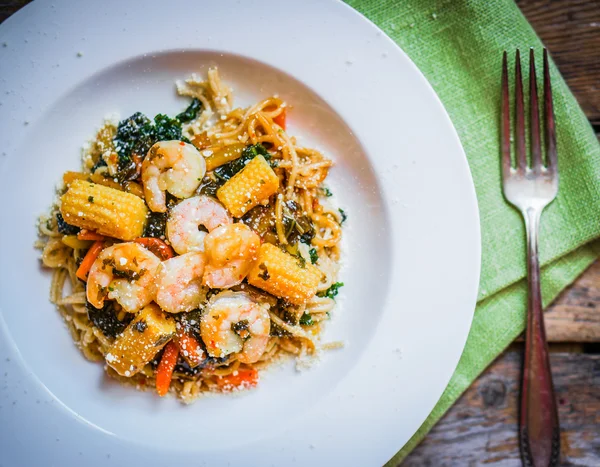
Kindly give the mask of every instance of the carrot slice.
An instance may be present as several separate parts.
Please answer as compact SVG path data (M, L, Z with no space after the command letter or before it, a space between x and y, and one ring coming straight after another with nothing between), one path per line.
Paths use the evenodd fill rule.
M203 361L204 352L198 341L192 336L184 331L181 327L177 332L176 341L180 352L191 367L195 367Z
M88 240L101 241L105 240L106 237L96 232L85 229L81 229L79 233L77 234L77 238L80 240Z
M162 397L166 395L168 391L172 378L173 371L177 362L179 351L175 342L171 341L166 346L160 362L156 371L156 388L158 395Z
M225 376L217 378L216 383L222 391L231 391L237 389L244 389L256 386L258 382L258 371L253 368L239 368L237 371Z
M284 131L286 128L286 108L283 108L281 113L275 117L273 119L274 123L278 124Z
M158 238L150 237L140 237L133 240L145 247L164 261L175 256L175 254L171 246L167 245L165 242Z
M93 264L102 250L104 246L103 241L96 241L89 249L76 272L76 276L83 281L87 281L87 276Z

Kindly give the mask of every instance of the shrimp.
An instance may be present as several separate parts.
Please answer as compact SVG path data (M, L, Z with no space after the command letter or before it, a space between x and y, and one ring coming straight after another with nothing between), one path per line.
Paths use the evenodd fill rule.
M158 268L161 262L159 258L139 244L132 242L118 243L103 250L91 267L88 277L86 291L88 301L95 307L99 309L103 307L105 299L114 299L128 312L134 312L147 305L154 300L156 293L156 284L155 280Z
M183 254L192 251L204 251L204 240L207 232L199 230L199 226L204 226L209 232L220 226L233 223L227 211L219 202L207 196L201 195L184 200L171 209L170 215L167 222L166 231L167 237L175 251L179 254Z
M241 223L236 223L219 227L208 234L204 240L207 261L202 282L210 288L229 288L242 282L252 267L261 244L260 237L246 225Z
M167 260L161 263L157 276L158 289L155 301L164 311L171 313L187 312L197 308L205 298L206 294L206 290L202 285L202 276L205 265L205 255L201 252L190 252Z
M200 324L200 334L206 346L208 354L214 357L222 357L230 354L237 353L237 359L242 363L253 363L259 360L264 352L269 340L270 330L270 316L267 308L256 303L246 293L225 291L220 293L212 298L208 305L207 310L202 316Z
M146 202L151 210L155 212L166 212L166 191L178 198L187 198L193 195L205 174L206 166L204 158L193 145L180 141L162 141L155 144L150 148L142 164L141 174Z

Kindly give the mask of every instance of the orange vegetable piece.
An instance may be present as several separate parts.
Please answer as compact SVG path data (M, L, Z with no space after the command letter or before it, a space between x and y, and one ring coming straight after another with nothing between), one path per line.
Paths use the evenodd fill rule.
M76 272L76 276L83 281L87 281L87 276L91 267L104 247L104 242L98 240L90 247L79 267Z
M173 371L175 367L178 358L179 350L175 342L171 341L166 346L156 372L156 388L158 395L162 397L166 395L168 391L172 378Z
M231 374L217 378L217 384L221 390L226 392L238 389L244 389L256 386L259 378L258 371L253 368L239 368L238 370Z
M199 365L203 360L204 352L198 341L192 336L184 331L181 327L177 332L176 341L180 352L184 358L190 365L192 367Z
M281 113L275 117L273 119L274 123L278 124L284 131L286 128L286 117L287 111L286 113L286 109L284 106Z
M171 246L167 244L159 238L149 237L139 237L134 240L135 242L140 244L149 250L157 256L163 261L171 258L175 256L174 251Z

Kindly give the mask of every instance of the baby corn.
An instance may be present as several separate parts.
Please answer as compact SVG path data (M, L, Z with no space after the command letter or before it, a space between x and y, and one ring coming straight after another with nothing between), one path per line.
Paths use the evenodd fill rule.
M314 296L322 276L321 270L301 259L284 252L273 244L265 243L260 247L258 258L246 279L252 285L266 291L275 296L286 299L293 304L299 305L304 303Z
M279 185L279 179L262 155L253 158L246 166L223 185L217 192L217 197L234 217L241 217L252 208L273 194L277 192Z
M107 363L119 374L127 377L132 376L141 370L156 354L175 334L176 328L174 319L162 312L158 306L152 303L141 310L120 336L115 340L106 356Z
M143 200L137 196L94 183L76 179L71 182L67 191L61 198L61 214L67 223L126 241L142 236L147 213L147 209Z

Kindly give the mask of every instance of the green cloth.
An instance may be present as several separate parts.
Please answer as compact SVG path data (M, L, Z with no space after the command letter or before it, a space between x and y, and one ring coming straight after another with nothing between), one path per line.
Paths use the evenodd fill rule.
M522 52L534 46L538 64L538 77L541 76L542 43L512 0L347 0L349 4L384 30L412 59L434 88L452 119L467 155L476 188L481 216L482 238L482 271L478 304L466 346L454 375L433 411L415 435L388 464L396 465L409 453L476 378L523 330L526 316L525 251L524 227L520 214L505 201L502 194L499 159L499 100L502 51L510 51L509 64L513 70L515 49L520 48ZM554 65L551 70L557 128L560 182L559 195L542 216L540 251L543 268L542 286L545 303L550 301L600 255L600 242L591 242L600 236L600 224L596 215L600 210L600 146L585 116Z

